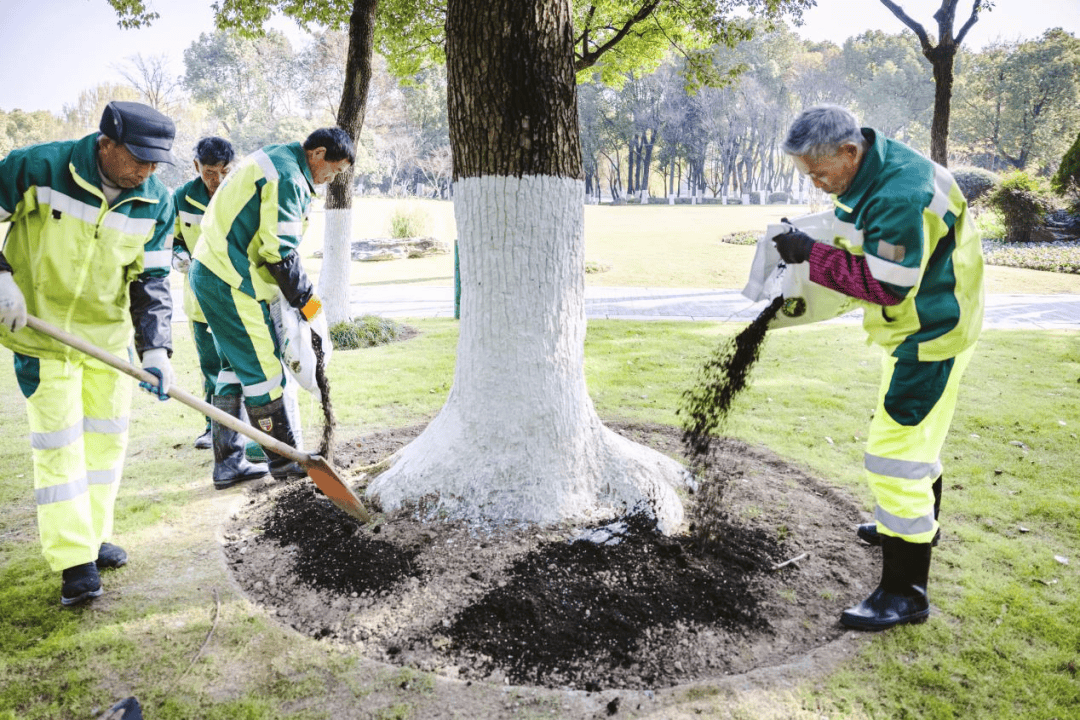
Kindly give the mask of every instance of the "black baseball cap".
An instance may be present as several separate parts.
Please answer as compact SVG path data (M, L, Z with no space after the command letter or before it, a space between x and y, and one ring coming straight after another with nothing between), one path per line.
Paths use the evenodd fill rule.
M105 107L98 130L114 141L121 142L139 161L175 164L176 160L170 151L175 137L175 125L171 119L148 105L136 102L124 101L112 101Z

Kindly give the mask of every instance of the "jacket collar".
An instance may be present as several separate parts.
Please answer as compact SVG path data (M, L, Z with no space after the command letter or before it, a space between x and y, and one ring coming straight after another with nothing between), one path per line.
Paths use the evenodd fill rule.
M845 193L835 199L837 204L846 209L856 208L884 167L886 152L886 141L871 128L862 128L862 134L868 140L869 144L859 169Z
M301 169L308 184L310 190L314 195L314 184L310 169L308 165L305 151L300 142L293 142L286 146L295 156L298 164Z
M104 199L97 155L97 146L99 134L95 132L82 138L76 142L72 152L69 168L73 174L76 183ZM158 201L147 193L148 186L153 180L153 174L148 179L135 188L123 189L112 206L114 207L122 201L135 198L154 203Z
M197 176L190 184L184 194L186 200L194 206L204 211L210 200L210 194L201 176Z

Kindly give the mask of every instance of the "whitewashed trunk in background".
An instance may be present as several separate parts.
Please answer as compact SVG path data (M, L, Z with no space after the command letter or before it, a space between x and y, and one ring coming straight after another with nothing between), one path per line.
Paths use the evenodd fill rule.
M330 325L350 319L349 302L349 275L351 267L351 208L326 210L323 246L323 259L317 289Z
M452 516L500 522L552 523L564 520L596 521L642 507L657 516L661 529L670 533L683 522L683 509L674 489L683 479L682 466L671 458L615 434L600 422L587 391L584 373L585 308L584 303L583 181L570 178L527 176L521 178L487 176L456 181L454 191L462 287L460 335L454 381L447 403L419 437L392 457L390 468L369 484L368 495L378 499L384 510L394 510L408 501L437 496L439 507Z

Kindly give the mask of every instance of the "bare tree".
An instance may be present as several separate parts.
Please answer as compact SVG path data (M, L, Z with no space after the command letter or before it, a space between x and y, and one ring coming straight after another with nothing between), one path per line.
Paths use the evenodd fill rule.
M127 58L126 63L115 68L131 86L137 90L147 104L167 115L175 115L180 108L183 97L183 77L172 73L168 56L164 54L147 57L137 54Z

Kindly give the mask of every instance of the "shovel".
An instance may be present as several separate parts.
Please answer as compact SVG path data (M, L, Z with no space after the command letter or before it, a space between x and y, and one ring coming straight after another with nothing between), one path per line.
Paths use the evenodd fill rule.
M264 447L301 465L318 488L340 509L365 524L371 520L365 507L325 458L317 454L307 454L292 447L190 394L178 387L172 387L167 394L171 397L252 440ZM99 360L140 381L156 384L160 381L156 376L34 316L27 316L27 325L33 329Z

